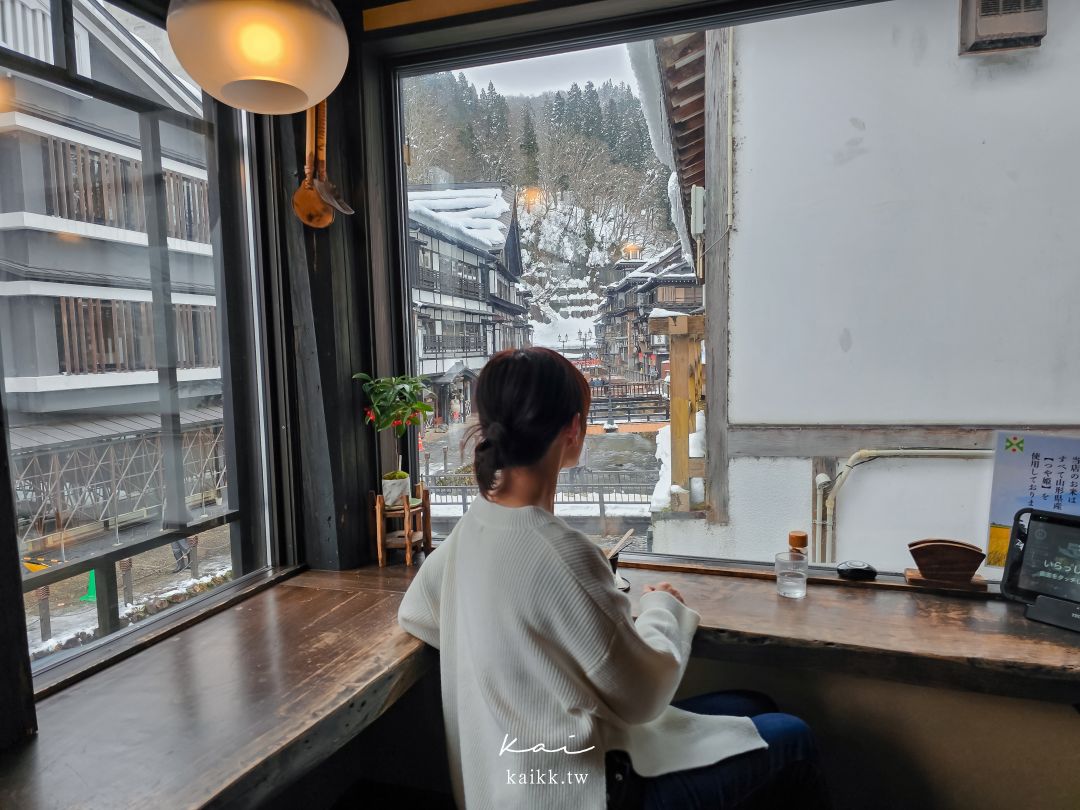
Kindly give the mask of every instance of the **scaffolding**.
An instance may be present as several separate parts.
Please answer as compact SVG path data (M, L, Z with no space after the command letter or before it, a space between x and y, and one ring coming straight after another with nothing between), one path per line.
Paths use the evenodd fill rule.
M18 521L17 536L20 555L34 555L63 549L161 516L166 487L159 417L121 417L83 422L12 429L21 433L11 455ZM182 413L182 459L184 490L188 507L223 502L227 484L225 436L220 407ZM96 433L100 435L57 441L58 436Z

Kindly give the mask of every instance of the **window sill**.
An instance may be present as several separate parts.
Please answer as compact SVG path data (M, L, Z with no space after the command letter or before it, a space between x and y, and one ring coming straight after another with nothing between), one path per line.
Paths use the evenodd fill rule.
M24 808L79 806L91 795L97 804L118 808L259 805L348 743L438 662L435 652L397 627L396 616L401 597L416 569L400 568L346 572L306 572L267 588L38 702L39 735L0 760L0 805Z
M126 628L108 636L100 643L84 651L77 652L56 663L47 663L34 674L35 699L40 700L129 657L159 641L180 632L202 620L230 607L259 592L298 573L300 569L295 567L287 569L265 569L255 572L189 600L175 611Z
M626 568L639 568L651 570L721 576L774 580L773 565L766 563L649 553L622 553L619 566ZM1002 599L998 582L989 582L986 591L977 591L929 586L915 586L908 583L902 575L890 573L879 573L873 581L846 580L839 577L833 565L812 563L809 567L808 583L819 584L848 588L898 590L911 591L985 600L990 599ZM701 514L697 513L674 513L679 514Z
M635 613L644 584L669 581L702 617L694 642L694 655L708 658L811 669L834 669L868 677L991 694L1080 705L1080 651L1075 633L1025 619L1022 606L993 595L942 594L886 583L862 584L811 576L807 597L796 601L777 596L772 576L764 570L686 570L690 564L641 563L640 556L620 563L620 571L630 582Z

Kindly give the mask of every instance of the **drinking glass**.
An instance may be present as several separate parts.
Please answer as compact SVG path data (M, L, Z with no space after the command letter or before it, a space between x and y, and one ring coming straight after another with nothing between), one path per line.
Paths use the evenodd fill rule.
M808 560L806 555L798 552L784 552L775 555L776 584L778 595L785 597L798 599L806 596L806 590L808 570Z

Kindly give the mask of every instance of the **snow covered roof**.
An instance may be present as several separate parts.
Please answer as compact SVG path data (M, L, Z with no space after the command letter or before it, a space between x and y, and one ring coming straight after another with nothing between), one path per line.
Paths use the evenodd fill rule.
M641 290L648 289L657 284L662 278L688 281L695 280L694 272L683 254L681 243L677 242L657 257L629 273L621 280L604 288L610 293L620 292L635 284L642 285Z
M650 319L659 319L686 316L686 312L672 310L659 308L654 308L649 312L648 317Z
M410 186L408 193L409 217L485 251L498 251L504 246L512 219L512 191L499 185L469 184L459 187Z
M698 283L698 278L696 273L685 256L680 253L672 259L670 255L673 251L669 251L661 260L668 256L665 266L657 272L639 289L642 293L662 285L693 285Z

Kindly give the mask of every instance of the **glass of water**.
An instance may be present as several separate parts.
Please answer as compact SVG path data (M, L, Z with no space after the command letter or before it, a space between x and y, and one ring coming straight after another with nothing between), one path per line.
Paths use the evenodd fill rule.
M798 552L785 552L775 555L775 568L777 592L781 596L798 599L805 597L808 571L808 560L806 555Z

